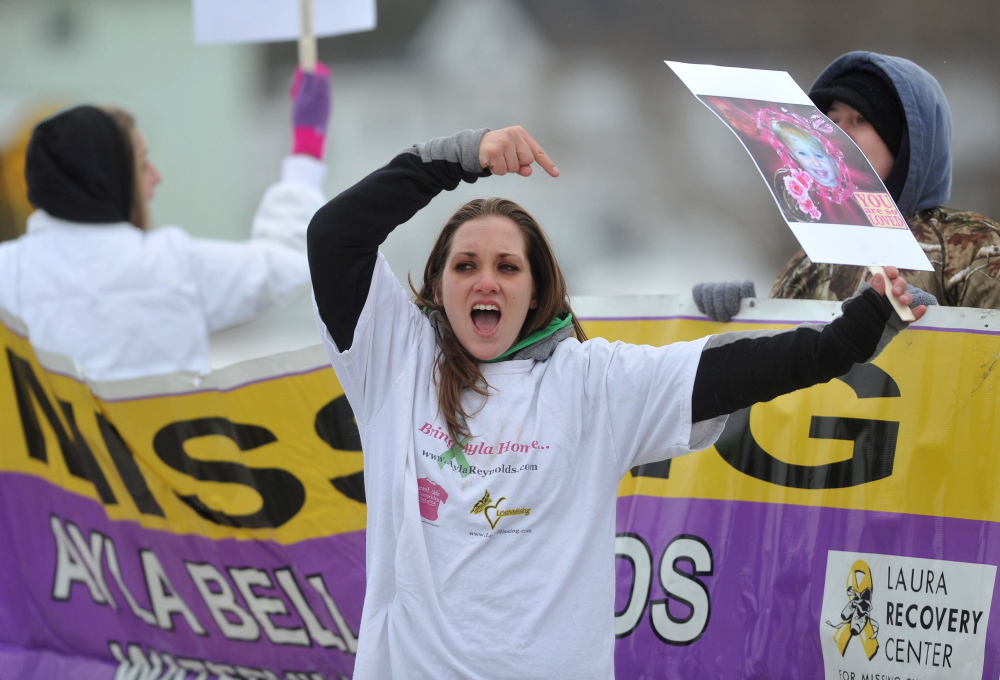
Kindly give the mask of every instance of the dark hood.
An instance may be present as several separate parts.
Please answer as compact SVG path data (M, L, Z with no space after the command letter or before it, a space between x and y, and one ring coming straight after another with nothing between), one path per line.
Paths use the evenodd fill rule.
M34 130L26 151L25 172L30 204L58 218L83 223L110 223L130 220L133 197L134 160L119 128L107 113L93 106L78 106L55 115L39 123Z
M904 215L946 203L950 196L952 168L952 122L950 109L942 89L936 79L920 66L906 59L862 51L854 51L843 55L832 62L815 80L810 91L827 87L839 76L849 71L860 70L871 72L882 77L894 87L904 111L907 125L909 152L908 171L897 204Z

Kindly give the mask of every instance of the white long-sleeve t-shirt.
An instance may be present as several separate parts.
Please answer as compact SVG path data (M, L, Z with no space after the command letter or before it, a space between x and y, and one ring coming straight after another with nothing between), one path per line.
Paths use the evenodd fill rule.
M563 340L548 361L518 360L482 365L491 395L485 399L467 389L461 395L473 436L459 457L453 457L433 378L437 347L431 323L410 301L380 254L351 348L341 353L320 321L325 346L357 419L365 454L365 483L368 507L366 546L367 584L354 677L358 680L491 680L511 678L542 680L609 680L614 677L614 548L617 489L622 476L633 466L678 455L709 446L723 429L724 416L694 428L691 419L692 386L705 339L655 348L596 340Z
M107 224L85 224L65 221L38 210L29 217L25 236L0 244L0 306L26 322L32 346L75 358L88 379L104 381L184 371L207 372L209 333L248 321L269 306L289 300L309 286L309 274L305 251L305 231L312 216L323 203L322 184L326 168L317 160L304 156L289 156L283 163L281 180L267 189L255 216L250 240L240 242L194 238L176 226L145 232L126 222Z

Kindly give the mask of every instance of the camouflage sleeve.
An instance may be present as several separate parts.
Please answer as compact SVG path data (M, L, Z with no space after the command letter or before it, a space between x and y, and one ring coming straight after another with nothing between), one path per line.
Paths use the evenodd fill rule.
M786 264L778 276L768 297L787 299L805 299L843 301L853 296L864 277L865 268L856 266L823 264L813 263L803 251L799 250Z
M978 258L970 265L965 292L960 306L973 307L987 309L1000 309L1000 244L983 245L977 250Z
M953 306L1000 309L1000 224L978 213L936 207L908 217L911 230L921 244L934 268L933 272L903 272L908 282L935 295L941 304Z
M810 299L809 293L816 287L808 274L813 265L804 252L800 248L784 266L778 275L769 294L770 298L795 299Z

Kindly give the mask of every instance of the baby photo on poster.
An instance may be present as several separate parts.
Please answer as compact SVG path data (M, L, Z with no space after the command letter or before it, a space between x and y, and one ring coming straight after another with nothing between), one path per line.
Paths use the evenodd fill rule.
M906 229L905 221L862 153L841 129L832 123L814 106L718 96L698 96L740 139L762 173L786 221L798 223L820 223Z

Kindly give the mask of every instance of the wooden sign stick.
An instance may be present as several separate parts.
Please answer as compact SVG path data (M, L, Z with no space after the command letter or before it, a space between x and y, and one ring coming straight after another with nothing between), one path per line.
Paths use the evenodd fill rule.
M886 296L892 305L900 319L907 323L915 321L915 317L912 311L901 303L892 293L889 277L882 266L872 266L868 268L872 275L881 274L886 285Z
M316 68L317 56L317 48L313 22L313 0L299 0L300 16L300 33L298 44L299 65L304 72L314 72Z

